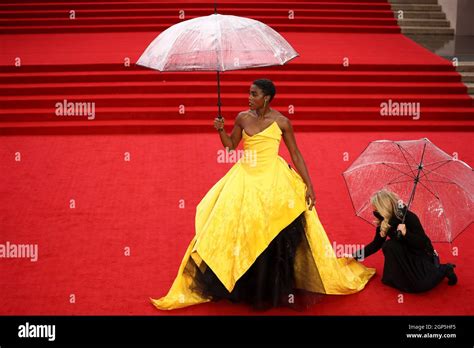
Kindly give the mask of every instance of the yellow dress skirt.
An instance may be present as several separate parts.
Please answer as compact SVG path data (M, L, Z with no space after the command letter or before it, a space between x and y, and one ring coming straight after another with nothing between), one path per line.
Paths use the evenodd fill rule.
M251 137L243 131L244 150L240 159L208 192L197 206L195 220L195 235L189 245L179 268L178 273L167 295L150 301L160 310L171 310L222 298L253 303L270 301L272 306L278 306L287 299L291 299L293 288L313 293L339 295L350 294L361 291L375 273L375 269L367 268L356 261L336 257L315 209L309 210L305 201L306 186L299 174L290 167L278 153L282 132L275 121L269 127Z

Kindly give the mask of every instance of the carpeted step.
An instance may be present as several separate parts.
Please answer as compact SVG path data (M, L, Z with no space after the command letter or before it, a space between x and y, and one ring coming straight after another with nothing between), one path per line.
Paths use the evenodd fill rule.
M415 64L412 63L408 64L399 62L396 64L388 62L360 63L350 65L350 67L346 67L339 63L320 63L316 64L295 62L290 65L277 66L273 66L269 69L259 68L244 70L227 71L222 73L222 77L228 74L244 74L250 72L256 72L257 75L261 71L286 72L290 71L303 72L337 72L341 74L353 72L357 72L382 73L380 74L389 73L427 73L455 72L456 68L452 64L448 64L443 60L443 64L437 63L422 62ZM143 71L150 72L158 75L167 76L170 74L195 75L196 77L202 74L211 74L215 77L216 73L204 71L194 72L161 72L132 64L126 67L122 64L106 63L95 63L93 64L64 64L22 65L20 68L13 65L0 65L0 74L5 73L30 73L63 72L99 72L128 71L126 72ZM458 68L461 68L461 61Z
M210 120L164 120L139 120L105 121L94 120L96 121L44 122L6 122L0 123L0 135L62 135L91 134L158 134L183 133L184 128L187 134L196 132L201 133L216 133ZM293 120L292 124L295 132L307 132L311 131L324 132L375 132L379 133L381 129L388 129L392 131L414 132L427 131L445 132L466 131L474 131L474 121L438 121L386 120L371 121L361 120L356 120L343 122L331 120L321 120L305 121ZM229 133L232 129L226 125L226 129Z
M0 34L24 34L33 33L37 34L56 33L92 33L115 32L161 32L175 23L167 23L169 24L155 25L131 24L125 26L119 25L72 25L24 26L4 26L0 27ZM310 32L333 33L342 33L346 32L357 33L399 33L401 29L397 26L363 25L353 26L355 25L325 25L285 24L275 24L270 27L279 32Z
M209 9L213 14L214 10L214 2L199 2L181 3L178 5L174 2L149 1L149 2L138 1L120 2L106 2L102 1L94 2L84 2L72 1L70 2L59 2L55 3L51 2L37 3L4 3L0 4L0 11L44 10L63 10L68 11L73 10L77 11L84 10L102 10L129 9L180 9L186 11L187 8L200 8ZM345 1L278 1L270 3L273 9L279 9L294 10L312 8L310 9L353 10L391 10L391 5L385 1L377 2L347 0ZM217 4L218 12L230 8L264 8L268 7L268 2L225 2Z
M125 93L195 93L197 84L193 81L169 81L167 82L123 82L69 83L11 84L4 84L0 86L0 95L4 96L13 95L45 95L50 94L65 95ZM299 81L297 82L284 82L278 86L280 93L293 93L297 90L309 90L313 93L352 93L356 94L379 93L414 94L453 94L466 92L466 87L461 83L439 83L421 82L409 83L395 82L389 83L363 82L311 82ZM240 82L224 82L220 84L222 93L246 93L249 87L248 83ZM211 93L217 90L216 83L204 80L199 86L200 92L207 92Z
M222 81L239 81L248 83L258 76L263 76L275 81L295 81L342 82L460 82L460 75L456 72L428 72L406 71L393 72L375 71L301 71L289 69L284 71L254 69L221 73ZM127 70L122 67L120 70L106 71L80 71L50 72L23 72L23 68L14 73L0 73L0 83L11 84L26 83L52 83L95 82L112 82L127 81L131 82L152 81L189 81L196 77L201 81L216 81L216 73L210 72L191 73L187 72L168 72L162 73L148 69L134 70Z
M167 93L146 95L129 93L129 94L91 95L70 96L58 95L32 96L18 96L0 97L0 105L5 111L15 109L51 108L57 103L61 103L65 100L72 103L93 102L98 106L105 107L174 107L176 111L182 106L206 106L215 105L217 100L217 93L195 93L185 96ZM273 101L272 106L278 109L283 109L303 107L334 107L343 106L366 107L378 107L383 103L390 101L401 103L420 103L421 107L469 107L474 106L471 98L465 94L455 95L410 95L404 94L400 95L388 94L383 95L373 94L308 94L298 93L300 94L281 94ZM238 106L244 109L246 105L246 94L225 94L221 97L223 106Z
M177 107L103 107L96 105L93 113L82 112L75 115L56 115L54 106L42 109L20 109L0 110L0 127L3 122L52 121L59 122L68 122L78 120L88 120L92 123L98 120L120 121L125 120L153 120L168 119L177 121L202 119L211 120L217 115L217 108L208 106L190 106L185 108L185 112L181 114ZM449 121L455 123L459 121L473 121L474 108L423 107L420 114L405 113L400 115L391 114L382 116L380 107L355 107L351 106L343 107L302 107L295 108L294 114L287 115L293 120L338 120L343 122L349 120L370 120L374 122L387 119L394 120L401 120L408 119L415 123L421 120L446 120L446 113L450 114ZM245 107L223 106L222 113L226 119L233 119Z
M294 19L311 17L326 18L340 17L349 18L376 18L381 19L385 18L390 19L394 18L392 10L355 10L339 9L336 11L305 8L297 11ZM125 17L132 18L142 16L159 16L168 18L172 17L174 21L178 22L177 9L133 9L119 10L104 9L102 10L81 10L80 15L77 20L85 18L106 18ZM45 18L43 19L52 18L60 19L69 18L69 14L62 10L25 10L23 11L4 11L0 12L0 18L4 19ZM250 17L251 16L285 16L289 18L288 9L257 8L229 8L220 11L221 14ZM209 9L187 8L184 14L184 18L179 17L179 20L186 20L198 16L205 16L210 14Z
M300 25L302 24L324 26L322 25L367 26L396 26L397 22L394 18L357 18L333 17L329 18L323 17L297 17L293 19L283 16L268 16L270 15L260 16L253 15L247 17L263 22L268 25L277 27L285 24L290 25ZM126 26L139 24L148 25L153 28L169 27L174 24L175 18L167 16L149 16L119 17L114 17L80 18L75 21L73 25L95 25ZM71 25L71 20L64 18L11 18L7 19L0 19L0 27L12 28L15 27L56 26L62 26ZM431 21L434 23L442 23L446 21ZM189 19L196 18L195 16L190 16Z

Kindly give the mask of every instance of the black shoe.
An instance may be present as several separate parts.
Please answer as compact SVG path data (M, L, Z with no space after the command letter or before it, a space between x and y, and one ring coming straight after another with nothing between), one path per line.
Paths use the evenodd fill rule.
M452 286L457 284L458 279L454 271L454 269L456 266L456 265L448 263L447 266L446 276L448 279L448 285Z

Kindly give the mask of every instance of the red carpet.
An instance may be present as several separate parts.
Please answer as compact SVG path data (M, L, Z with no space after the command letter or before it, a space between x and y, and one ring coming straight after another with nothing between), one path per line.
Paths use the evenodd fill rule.
M37 262L21 259L5 259L0 262L1 286L0 306L2 314L133 314L157 315L168 314L156 310L148 301L148 297L164 295L171 284L185 250L193 234L195 206L207 191L233 164L216 164L217 151L221 148L216 134L184 135L73 136L1 137L0 162L2 176L0 209L2 242L39 244L39 257ZM398 303L399 292L382 284L380 280L383 265L381 252L367 259L364 264L376 267L378 274L361 293L348 296L327 296L303 315L438 315L471 314L473 310L473 255L474 230L472 225L450 246L459 248L459 256L452 256L449 244L437 244L442 260L456 263L460 283L452 288L445 283L424 294L405 294L403 304ZM367 244L373 236L372 227L355 216L341 174L370 141L376 139L407 139L404 133L385 133L381 136L370 133L303 133L296 136L313 179L317 200L316 206L331 241L340 244ZM445 133L411 133L409 138L427 137L449 153L457 152L460 159L473 164L474 155L470 147L473 134L460 132L446 138ZM246 307L222 303L207 304L176 311L169 314L254 314ZM269 315L302 313L282 309L268 311ZM14 162L14 154L21 151L22 162ZM69 199L76 199L76 209L69 209ZM123 161L124 152L130 152L131 162ZM344 151L349 153L349 162L343 161ZM124 256L125 247L130 247L130 256ZM71 293L75 295L75 304L69 303ZM283 156L288 160L287 151L282 151ZM179 207L184 200L184 209Z
M195 207L205 193L232 166L215 162L220 143L211 123L217 111L215 73L161 73L133 66L135 61L158 33L178 20L179 10L185 9L186 19L212 13L213 2L115 1L86 2L25 0L0 4L0 173L0 243L39 244L38 262L21 259L0 260L0 315L127 314L162 315L148 301L148 297L158 297L168 290L194 229ZM417 139L425 136L448 153L458 153L459 158L473 165L472 139L474 108L460 77L450 62L433 54L401 35L387 0L289 2L220 1L219 12L257 18L277 29L301 55L286 66L222 73L223 110L229 131L236 113L246 108L250 81L263 76L274 80L278 91L273 106L291 119L315 186L318 212L331 240L339 244L364 244L372 240L372 227L355 217L341 174L371 140L379 139ZM473 226L451 244L436 245L443 260L458 264L459 285L448 288L446 282L426 294L404 295L404 304L399 303L398 292L381 284L382 254L372 256L364 263L377 268L378 274L363 292L349 296L327 296L304 315L457 315L473 314L473 284ZM55 104L64 100L96 103L95 120L55 116ZM190 307L170 314L254 314L247 307L220 303ZM391 101L421 103L421 117L382 117L380 103ZM66 19L72 4L77 11L74 23ZM280 309L267 314L302 314ZM131 153L131 162L123 161L125 151ZM452 256L451 247L459 248L459 256ZM69 209L70 200L75 199L76 209ZM289 8L294 10L294 19L289 20ZM21 153L21 162L14 161L17 152ZM344 152L349 153L349 161L343 161ZM22 66L13 66L19 57ZM289 158L282 143L284 158ZM129 246L131 255L123 255ZM69 303L73 293L76 303Z

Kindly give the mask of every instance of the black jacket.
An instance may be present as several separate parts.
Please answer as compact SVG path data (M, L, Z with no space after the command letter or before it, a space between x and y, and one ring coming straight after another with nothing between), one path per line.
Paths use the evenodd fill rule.
M417 215L408 210L405 219L405 223L407 231L405 236L397 234L397 226L403 222L395 216L390 219L389 224L392 227L387 231L387 235L383 238L380 234L380 226L377 227L374 238L364 249L354 253L353 257L357 260L364 258L366 258L381 249L387 237L398 240L409 248L415 253L432 257L434 252L432 244L429 238L426 234ZM402 214L406 211L406 207L402 209Z

